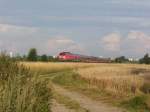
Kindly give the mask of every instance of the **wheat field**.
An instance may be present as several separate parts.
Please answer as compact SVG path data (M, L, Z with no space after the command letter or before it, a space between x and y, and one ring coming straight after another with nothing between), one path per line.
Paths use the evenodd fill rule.
M150 66L148 65L130 64L115 64L87 63L62 63L54 62L56 63L51 62L47 63L37 62L36 63L32 62L25 62L24 65L28 67L32 70L39 72L42 74L47 74L51 73L64 71L73 70L78 73L81 77L83 79L88 81L90 86L97 86L98 88L99 89L104 90L115 95L123 95L140 94L141 92L140 88L141 89L145 82L144 75L146 71L150 71Z
M83 79L88 80L89 84L92 85L96 85L99 89L104 90L113 94L120 95L124 95L137 94L141 92L140 89L143 85L145 81L143 76L141 75L146 71L150 70L150 66L143 65L139 65L123 64L100 64L95 67L92 67L83 69L79 69L78 72Z
M105 97L112 98L116 98L122 100L118 102L122 102L126 100L128 100L127 101L137 96L141 97L144 95L148 98L145 101L142 97L143 104L148 106L150 109L150 94L149 96L150 90L150 65L130 64L116 64L92 63L66 63L54 62L56 63L51 62L47 63L35 62L24 62L21 64L23 64L27 67L29 67L31 71L37 72L42 75L45 74L49 74L54 73L59 74L59 72L66 72L66 73L68 77L64 76L65 78L69 78L66 80L70 80L70 77L68 73L72 73L66 71L71 71L76 74L78 78L77 79L74 75L73 78L76 78L71 81L76 81L80 83L82 81L80 80L86 81L87 85L88 85L87 88L83 88L81 89L88 90L92 90L94 89L99 91L99 90L107 96L103 96ZM67 83L68 86L70 82L65 82L66 79L63 78L63 73L61 77L57 79L64 80L63 83ZM82 85L78 84L76 85L80 86ZM80 81L77 80L79 79ZM94 94L96 93L91 93Z
M22 62L24 63L20 63L31 69L31 71L35 71L38 72L42 74L46 74L51 73L64 71L75 69L75 70L80 68L84 68L94 66L96 66L96 64L92 63L94 64L80 63L72 63L58 62L50 62L46 63L42 62Z

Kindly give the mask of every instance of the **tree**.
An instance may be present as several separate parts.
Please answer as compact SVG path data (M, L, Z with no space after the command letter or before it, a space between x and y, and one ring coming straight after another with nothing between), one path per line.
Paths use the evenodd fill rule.
M28 61L37 61L37 52L36 48L31 48L29 51L27 58Z
M44 55L41 56L41 61L46 62L48 61L48 56L44 54Z
M147 55L146 53L142 59L140 59L140 63L150 64L150 58L148 52Z
M123 63L128 62L130 61L124 56L122 56L117 58L116 57L115 62L119 63Z

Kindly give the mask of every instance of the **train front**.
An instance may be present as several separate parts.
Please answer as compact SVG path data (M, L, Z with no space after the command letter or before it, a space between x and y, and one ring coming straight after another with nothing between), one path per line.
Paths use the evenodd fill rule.
M59 52L58 59L61 61L75 61L79 59L79 56L76 55L69 52L61 52L60 54Z

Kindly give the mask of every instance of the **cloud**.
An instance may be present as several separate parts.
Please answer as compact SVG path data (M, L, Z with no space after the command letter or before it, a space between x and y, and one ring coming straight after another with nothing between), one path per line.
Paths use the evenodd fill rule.
M32 27L20 26L8 24L0 24L0 50L6 50L16 52L18 52L22 54L27 53L28 49L32 47L36 47L39 52L39 54L44 54L42 53L48 54L52 54L50 55L56 54L62 51L67 51L71 52L84 54L99 55L111 56L124 55L137 57L142 56L147 52L149 53L150 51L150 35L146 34L145 32L137 31L132 31L130 32L126 35L121 35L121 33L115 32L110 33L99 38L99 45L94 43L97 42L97 38L88 38L88 42L86 42L87 39L84 40L82 37L86 37L84 36L79 36L79 38L75 38L79 41L76 41L72 38L72 34L68 35L62 32L60 36L59 35L60 32L53 33L49 33L50 31L51 30L36 27Z
M132 2L129 0L111 0L113 1L108 1L116 5L128 5L141 6L150 6L149 2L150 4L150 1L148 0L141 0L143 1L139 0L132 0Z
M29 32L33 32L31 33L36 32L39 30L39 29L35 27L29 27L21 26L6 24L0 24L0 32L5 32L3 33L10 32L23 32L21 31Z
M119 51L120 50L121 38L120 34L116 33L112 33L108 35L107 35L102 38L100 42L102 45L101 46L105 49L103 50L112 51Z
M66 27L70 27L70 23L72 23L71 27L81 29L85 27L87 30L87 26L88 27L92 28L90 27L97 28L95 27L102 28L107 28L107 30L108 30L115 27L122 29L131 30L134 28L139 29L149 28L150 26L150 22L149 18L145 15L146 16L129 15L109 15L93 16L85 16L79 15L81 16L45 16L39 17L41 21L46 21L47 23L54 22L52 23L56 22L59 27L61 26L68 28ZM65 27L64 24L61 23L65 23ZM68 30L70 30L69 28Z
M85 50L86 52L85 48L80 44L82 43L78 43L71 39L67 37L61 36L57 36L57 37L49 39L46 45L46 48L50 50L53 54L55 54L59 52L66 51L73 52L77 52L81 53L82 51L82 54Z
M46 39L43 39L46 37L44 33L43 35L43 30L37 27L30 27L22 26L7 24L0 24L0 50L3 50L12 51L16 53L18 52L22 54L23 53L24 53L31 47L35 47L39 48L40 47L36 47L41 45L39 44Z
M129 33L125 41L125 45L126 44L130 46L130 50L131 50L138 53L142 53L149 52L150 50L150 36L142 32L134 31L133 31Z
M3 50L12 51L15 53L19 52L19 53L23 54L28 52L26 51L32 47L38 48L37 49L39 54L55 54L62 51L67 51L80 53L85 51L85 50L82 44L77 42L66 36L56 36L56 34L54 34L50 36L49 33L49 28L45 29L40 28L36 27L32 27L20 26L8 24L0 24L0 50Z
M101 48L103 48L105 52L111 52L111 53L113 52L118 53L122 55L135 56L133 57L142 56L146 53L150 53L150 35L147 35L146 33L138 31L132 31L128 33L127 36L121 36L120 33L111 33L103 37L100 42L101 46Z
M74 45L76 43L74 41L68 38L61 36L57 36L57 37L49 39L48 42L48 47L52 49L56 48L57 47L61 47L59 48L63 47L66 47L70 45Z

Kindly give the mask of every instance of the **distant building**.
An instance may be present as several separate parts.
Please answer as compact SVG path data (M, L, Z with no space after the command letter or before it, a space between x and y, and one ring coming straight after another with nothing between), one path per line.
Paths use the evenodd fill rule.
M135 58L137 59L133 58L129 58L127 59L131 62L138 61L140 59Z
M9 52L9 55L12 59L13 55L13 52Z
M128 60L132 62L133 61L135 60L132 58L128 58Z
M58 57L57 56L53 56L54 59Z

